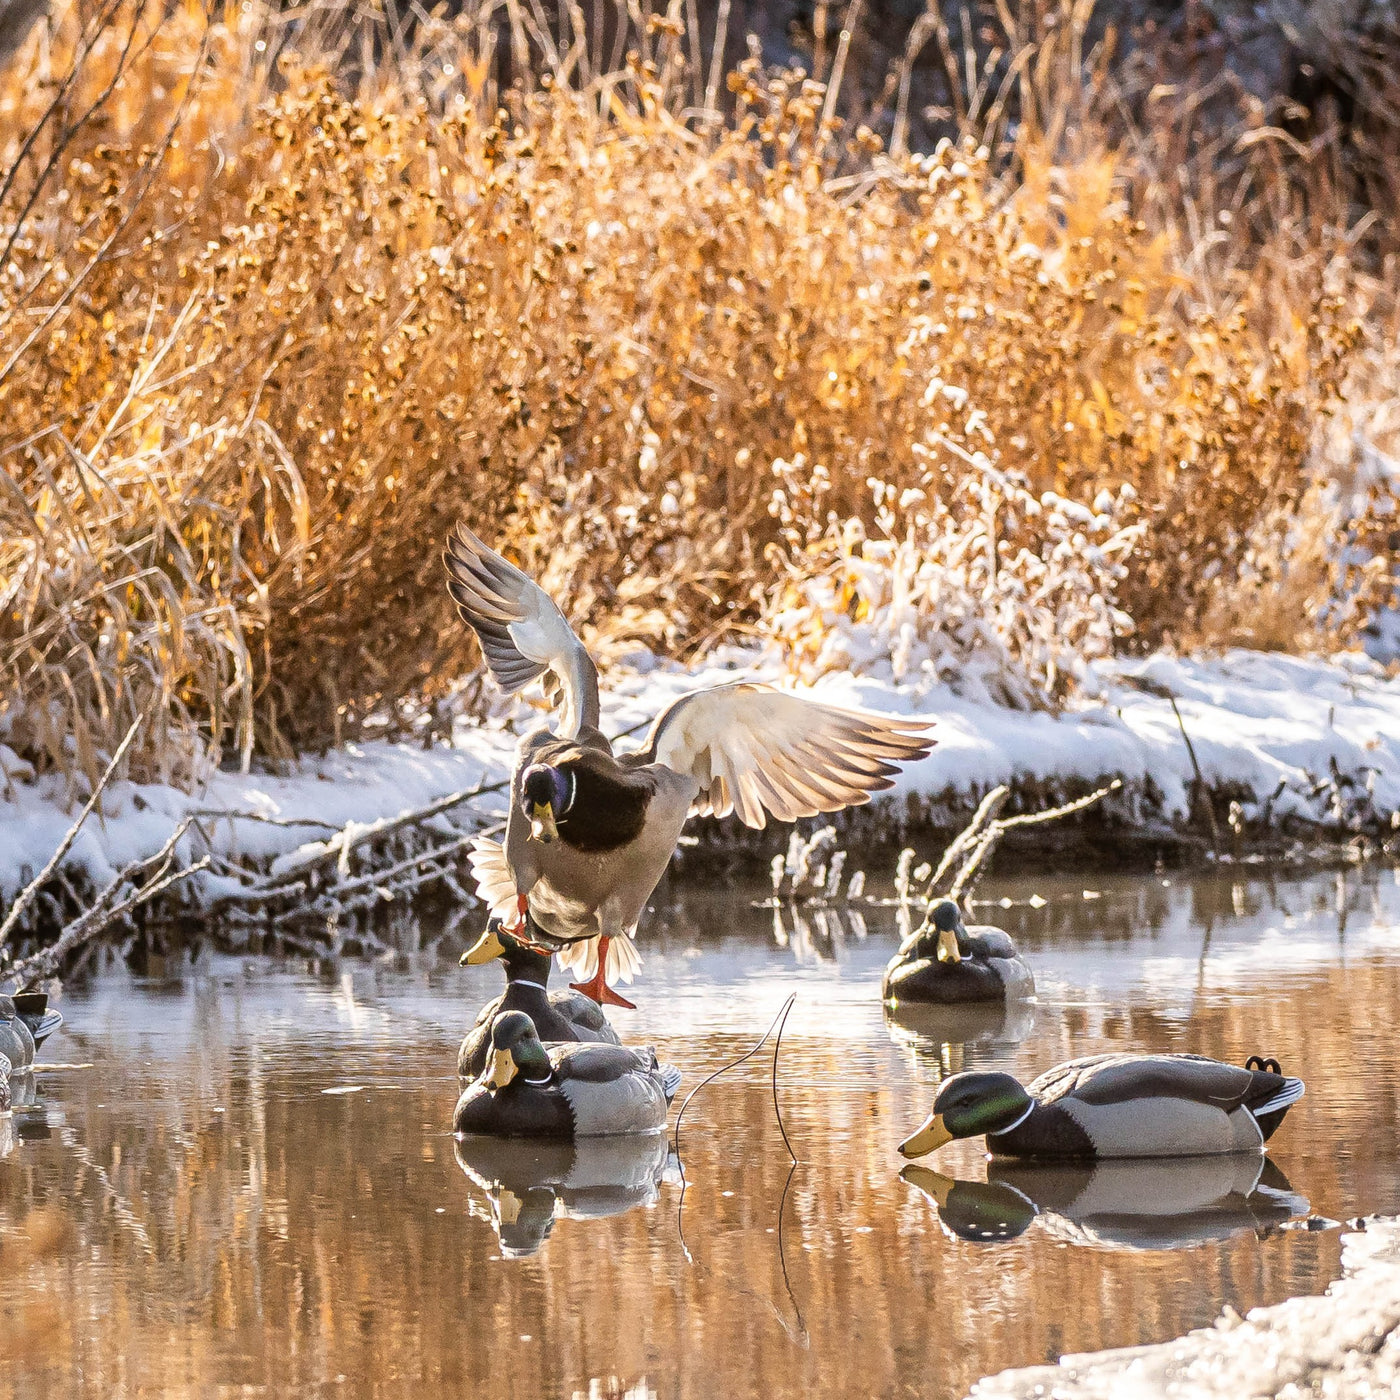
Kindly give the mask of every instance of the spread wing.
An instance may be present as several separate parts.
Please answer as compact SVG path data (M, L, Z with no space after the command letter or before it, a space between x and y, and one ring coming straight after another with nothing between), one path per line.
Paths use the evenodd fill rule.
M734 810L747 826L762 829L769 814L785 822L866 802L872 793L890 787L898 764L925 756L932 746L925 721L847 711L753 682L695 692L674 702L655 722L643 758L694 778L701 788L693 810L723 816Z
M476 882L478 897L487 905L489 916L495 916L509 922L515 919L517 912L517 892L515 880L508 863L501 843L486 837L478 837L472 844L467 858Z
M507 693L516 693L551 670L558 679L563 705L560 732L572 737L582 725L597 726L599 716L596 666L554 602L532 579L485 544L462 524L449 538L444 560L448 575L448 589L466 623L474 630L494 679Z

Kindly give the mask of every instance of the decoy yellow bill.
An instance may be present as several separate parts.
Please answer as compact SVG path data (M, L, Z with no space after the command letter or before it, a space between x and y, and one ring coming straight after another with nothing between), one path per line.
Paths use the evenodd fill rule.
M512 1081L518 1072L518 1068L509 1050L495 1049L488 1074L488 1083L492 1089L497 1090L504 1088Z
M936 1113L931 1115L919 1129L899 1146L900 1153L906 1157L913 1158L923 1156L934 1151L952 1141L954 1135L945 1128L942 1116Z
M466 966L485 965L496 959L504 956L506 950L494 928L488 928L471 948L464 952L459 960L459 965Z

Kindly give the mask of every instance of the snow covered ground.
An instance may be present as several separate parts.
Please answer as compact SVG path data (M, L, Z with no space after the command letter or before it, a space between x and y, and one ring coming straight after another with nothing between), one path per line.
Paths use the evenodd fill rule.
M917 797L927 817L951 825L990 787L1000 782L1075 793L1118 776L1126 785L1113 799L1113 819L1132 825L1180 823L1188 814L1194 769L1181 733L1184 725L1207 785L1239 798L1244 822L1297 818L1345 831L1358 821L1384 825L1400 808L1400 679L1360 653L1323 660L1236 651L1214 659L1152 658L1099 664L1090 677L1087 696L1063 714L1015 711L957 695L947 685L920 689L874 676L830 676L812 692L834 703L933 718L938 745L927 759L906 769L886 801ZM200 792L114 783L71 850L70 867L102 885L123 865L158 850L187 812L250 814L289 826L230 815L204 818L219 853L261 866L350 822L372 823L508 774L516 730L539 722L541 712L519 702L487 725L459 719L451 744L365 742L305 760L289 775L216 773ZM0 744L0 906L53 852L73 819L56 778L31 779L12 752ZM777 679L777 662L751 651L729 650L694 671L649 661L612 671L605 681L604 729L613 735L627 731L691 688L743 679ZM481 797L474 808L486 820L504 813L504 794ZM219 878L209 875L205 892L216 892Z

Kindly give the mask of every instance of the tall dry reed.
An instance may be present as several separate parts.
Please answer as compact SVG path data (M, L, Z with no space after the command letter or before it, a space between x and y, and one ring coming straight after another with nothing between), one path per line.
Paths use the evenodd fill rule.
M296 31L258 7L70 0L0 78L0 503L0 737L15 764L61 769L80 788L154 692L163 703L134 771L189 782L212 757L286 755L441 688L475 661L442 587L438 550L451 523L464 518L535 571L603 653L638 644L685 655L730 634L783 634L778 617L807 606L796 665L860 611L840 579L899 558L918 587L904 622L929 642L955 593L969 649L985 634L1012 703L1054 703L1086 657L1125 643L1249 641L1264 596L1286 598L1274 646L1344 641L1390 582L1385 494L1374 481L1340 493L1310 470L1309 451L1353 364L1365 294L1341 235L1260 247L1225 263L1182 236L1135 154L1097 135L1064 40L1037 57L1038 112L1081 110L1081 124L1026 120L1012 159L967 141L927 155L893 154L843 117L833 87L749 60L727 79L725 108L689 56L678 3L608 72L514 4L521 48L550 59L529 85L502 88L504 30L471 11L370 45L331 18ZM955 569L992 519L999 534L982 572Z

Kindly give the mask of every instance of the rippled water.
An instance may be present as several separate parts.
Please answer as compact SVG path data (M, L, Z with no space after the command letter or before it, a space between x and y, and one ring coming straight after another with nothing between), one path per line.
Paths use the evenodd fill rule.
M348 1396L960 1396L979 1374L1075 1351L1162 1339L1211 1319L1226 1300L1241 1309L1324 1287L1338 1270L1338 1231L1285 1228L1290 1217L1400 1210L1400 1059L1392 1032L1400 991L1400 883L1391 871L1298 880L993 880L985 889L1014 903L990 914L1021 941L1039 977L1039 1004L1011 1013L887 1024L877 986L896 939L893 913L777 919L732 892L681 891L651 919L636 1012L614 1016L627 1039L651 1040L686 1073L682 1094L761 1035L789 990L798 994L782 1045L778 1096L800 1165L790 1174L762 1054L703 1090L687 1109L680 1140L687 1192L667 1141L595 1144L584 1150L453 1143L454 1047L479 1002L500 987L499 969L458 969L460 941L371 965L207 957L108 968L63 996L68 1024L41 1057L91 1066L45 1071L0 1163L0 1391L17 1397L296 1394ZM894 1144L924 1115L939 1073L967 1066L1003 1066L1026 1078L1060 1059L1122 1045L1242 1057L1271 1052L1310 1086L1278 1135L1260 1181L1252 1162L1077 1171L988 1168L978 1145L960 1142L903 1177Z

